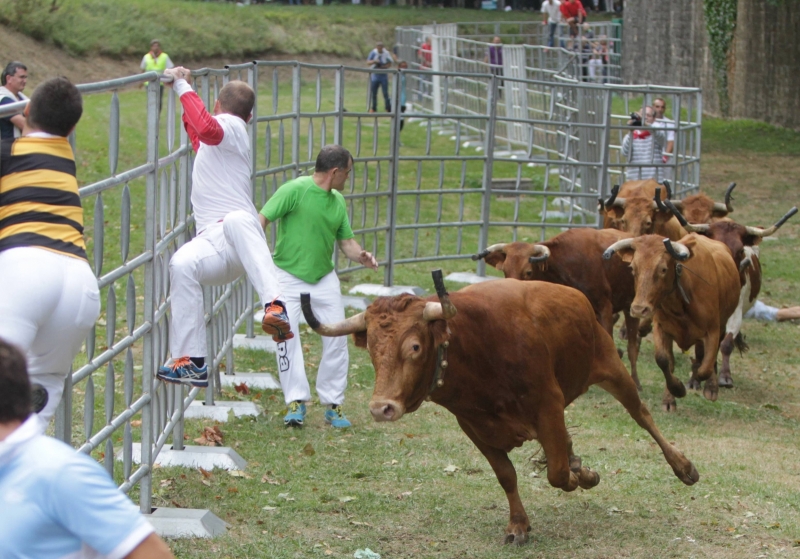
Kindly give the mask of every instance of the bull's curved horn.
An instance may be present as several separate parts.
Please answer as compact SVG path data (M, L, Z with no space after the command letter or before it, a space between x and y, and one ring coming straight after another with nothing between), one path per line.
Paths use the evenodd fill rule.
M669 209L679 222L682 227L688 232L704 233L708 231L710 225L704 224L695 225L689 224L685 218L671 200L665 200L664 203Z
M731 202L733 199L732 192L736 186L736 182L731 182L726 190L724 197L724 204L726 209L729 213L734 211L733 206L732 208Z
M668 239L664 239L664 244L667 251L672 257L681 262L687 260L691 254L688 248L684 245L680 243L671 241Z
M614 185L611 190L610 197L606 201L604 205L607 210L610 207L615 204L616 199L620 189L620 185Z
M772 226L766 229L762 229L755 227L747 226L746 229L749 234L762 237L769 236L773 234L790 218L798 212L798 208L795 206L788 212L777 222Z
M441 269L432 271L432 276L440 303L427 302L423 313L423 318L428 321L435 320L447 320L453 317L457 314L457 310L450 300L444 284Z
M544 245L538 244L534 244L535 255L530 257L529 258L529 262L533 264L536 263L546 261L550 256L550 251L548 247Z
M503 251L508 243L498 243L488 247L483 251L479 253L471 256L472 260L476 261L484 258L493 252L499 251Z
M664 186L667 200L670 200L672 196L671 185L669 181L669 180L664 179L661 184Z
M307 323L314 331L323 336L330 337L344 336L349 334L366 330L365 313L363 312L346 319L340 322L332 324L322 324L315 316L311 307L310 293L301 293L301 307Z
M626 238L618 241L614 243L605 250L603 254L603 259L607 260L611 259L614 253L615 253L619 250L624 249L631 248L635 238Z

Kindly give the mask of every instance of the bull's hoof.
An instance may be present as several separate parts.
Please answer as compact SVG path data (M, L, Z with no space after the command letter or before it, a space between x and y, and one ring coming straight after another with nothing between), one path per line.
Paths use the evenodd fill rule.
M701 383L698 379L693 376L692 376L686 384L686 388L690 389L691 390L699 390L701 387Z
M714 385L708 386L711 384L707 381L703 393L704 397L708 400L713 402L718 399L718 386Z
M678 379L674 379L674 382L668 382L667 387L671 395L678 398L683 398L686 394L686 388L682 382Z
M504 540L504 544L521 545L525 544L528 540L528 534L531 530L531 526L529 524L524 531L520 526L508 527Z
M674 471L675 474L685 485L690 486L699 481L700 477L698 472L693 464L689 461L689 471L679 471L675 468Z
M578 475L579 485L582 489L588 490L598 485L600 481L600 477L598 473L588 468L582 468Z
M582 461L580 456L574 455L570 457L569 461L570 467L571 472L579 472L582 466Z
M730 373L722 373L719 377L718 382L718 386L724 388L733 388L734 384Z
M662 410L667 413L676 412L677 410L677 404L674 398L664 398L662 401Z

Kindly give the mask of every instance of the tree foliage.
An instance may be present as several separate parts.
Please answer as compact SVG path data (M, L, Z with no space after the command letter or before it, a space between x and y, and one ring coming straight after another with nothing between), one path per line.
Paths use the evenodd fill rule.
M728 58L735 31L737 15L737 0L704 0L704 12L709 41L709 45L715 76L721 111L723 115L728 116L730 112L730 100L728 88Z

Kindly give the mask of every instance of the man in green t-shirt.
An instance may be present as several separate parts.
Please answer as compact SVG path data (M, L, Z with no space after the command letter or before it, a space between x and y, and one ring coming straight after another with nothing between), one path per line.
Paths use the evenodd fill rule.
M344 198L341 193L353 167L353 160L349 151L339 145L327 145L318 153L314 175L297 178L281 186L262 209L260 219L263 226L278 220L277 240L273 253L273 258L291 324L298 324L301 315L300 292L311 293L316 314L322 322L337 322L345 319L339 280L334 270L333 254L335 241L349 259L377 271L379 265L372 254L362 249L351 231ZM347 337L325 338L316 383L320 403L327 406L324 419L337 429L351 426L341 408L347 383L349 361ZM287 426L303 426L306 411L305 402L312 398L304 366L302 348L299 335L291 339L278 342L277 357L280 380L288 408L284 421Z

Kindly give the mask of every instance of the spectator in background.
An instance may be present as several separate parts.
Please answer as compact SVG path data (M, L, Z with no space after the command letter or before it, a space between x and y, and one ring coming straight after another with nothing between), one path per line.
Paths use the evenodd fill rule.
M382 91L384 99L386 112L391 112L391 102L388 93L388 74L384 73L373 72L370 77L371 95L371 106L369 112L374 114L377 110L377 94L379 87ZM391 67L392 63L392 56L384 47L383 42L378 42L375 49L370 52L366 64L375 70L387 69Z
M430 37L426 36L417 53L417 57L422 70L432 70L432 47ZM418 100L422 101L423 95L430 95L431 89L432 87L430 75L425 74L419 77L418 76L419 83Z
M147 72L154 71L162 75L168 69L172 69L174 65L169 56L161 50L161 45L159 40L153 39L150 44L150 50L142 59L140 66L143 72ZM159 108L160 113L163 102L164 85L160 83ZM147 86L149 82L145 82L144 85Z
M169 549L126 496L119 491L105 470L93 459L62 442L43 435L44 423L29 411L32 405L31 388L23 354L9 343L0 339L0 556L7 558L82 558L169 559L173 557Z
M548 26L548 47L555 47L555 34L561 19L561 14L560 10L561 2L560 0L543 0L541 7L541 12L546 15L542 23Z
M577 37L579 34L579 27L584 21L587 15L583 6L580 0L562 0L560 8L562 17L562 20L568 24L570 29L570 37Z
M498 92L499 98L502 98L503 79L502 81L503 74L503 50L502 41L499 36L494 36L492 43L487 50L484 61L488 63L492 74L498 77Z
M406 75L402 72L398 72L399 86L399 106L402 114L406 112ZM398 70L404 70L408 68L407 62L400 60L398 63ZM402 132L404 125L404 118L401 117L400 124L400 131ZM399 146L403 145L398 138Z
M591 56L589 60L589 77L591 82L598 83L605 83L603 76L603 71L604 59L607 55L604 49L604 46L601 41L596 41L590 44L592 44Z
M10 62L4 69L0 78L0 105L10 104L28 99L22 92L24 90L28 78L27 67L20 62ZM25 118L21 113L13 116L0 119L0 140L17 138L21 136L21 132L24 126Z
M654 159L654 154L660 153L665 141L665 134L663 130L653 128L655 113L651 106L646 106L645 111L645 118L643 122L640 113L633 113L626 125L636 127L623 138L621 151L631 166L627 167L625 171L626 180L635 180L656 178L657 174L656 168L651 166Z
M671 128L675 125L674 121L665 117L666 107L666 101L662 98L656 98L653 102L653 107L655 114L655 121L653 125L654 128ZM665 130L666 136L666 144L662 152L654 155L654 163L662 163L667 164L671 162L674 150L675 130ZM665 179L672 180L672 168L663 167L658 169L658 180L660 181Z

